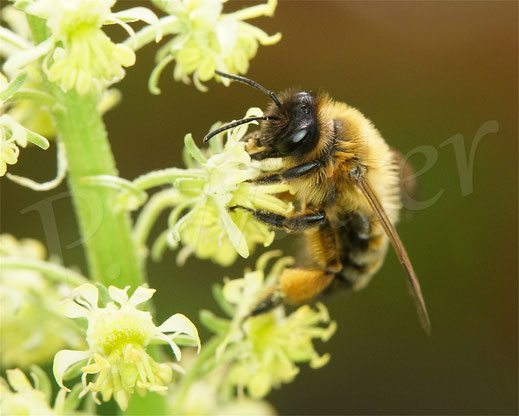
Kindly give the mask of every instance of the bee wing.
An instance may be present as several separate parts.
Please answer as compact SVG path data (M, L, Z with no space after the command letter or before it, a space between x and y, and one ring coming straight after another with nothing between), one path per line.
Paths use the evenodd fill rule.
M400 194L404 208L408 210L403 214L408 215L413 211L417 209L417 202L419 198L420 191L416 177L415 171L402 154L398 151L392 148L391 151L394 162L398 167L399 175Z
M425 331L429 334L431 329L430 321L418 280L403 244L393 225L384 210L375 192L367 179L361 176L358 180L358 184L362 192L368 201L373 210L381 222L382 225L406 273L416 305L420 321Z

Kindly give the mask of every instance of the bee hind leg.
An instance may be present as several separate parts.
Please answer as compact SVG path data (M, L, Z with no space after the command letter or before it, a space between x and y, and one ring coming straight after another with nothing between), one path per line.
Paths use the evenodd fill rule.
M258 303L249 316L256 316L268 312L283 303L298 304L303 303L315 298L326 290L335 277L335 273L319 269L293 268L285 268L279 279L279 285L277 290Z
M340 274L343 268L340 258L339 246L338 244L336 230L332 227L327 219L318 227L305 232L306 250L317 266L310 268L288 268L284 270L280 277L280 287L282 292L287 300L292 303L301 303L317 297L327 290Z
M316 297L326 289L334 279L335 273L322 269L290 268L286 268L280 276L280 288L286 300L290 303L297 304L306 302Z

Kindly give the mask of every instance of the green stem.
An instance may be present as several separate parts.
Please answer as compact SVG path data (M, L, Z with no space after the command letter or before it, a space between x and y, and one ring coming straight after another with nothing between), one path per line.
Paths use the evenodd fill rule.
M103 121L98 109L98 96L94 93L80 95L74 90L65 93L58 85L46 81L47 91L55 97L60 106L53 113L59 140L64 144L69 167L68 174L68 182L78 221L81 235L84 245L91 278L107 286L112 285L122 288L128 285L134 289L146 281L131 234L131 225L129 212L115 209L119 191L108 187L93 186L84 182L81 178L105 175L118 176L114 160ZM145 398L133 397L127 414L137 414L136 409L145 408L148 414L166 414L166 403L164 397L148 394ZM33 38L37 44L44 41L47 35L46 21L27 15ZM159 354L156 348L151 348L149 352L155 357Z
M81 179L86 177L104 175L118 176L118 174L101 116L97 110L97 98L94 94L80 95L73 91L65 93L52 84L51 91L66 110L59 110L54 113L59 136L65 146L69 168L68 178L86 252L91 278L107 286L112 285L123 287L129 285L134 289L145 281L131 236L130 219L128 213L122 210L116 210L118 191L111 188L92 186Z
M134 289L146 281L131 236L130 218L127 212L116 210L118 191L105 187L96 187L82 181L83 177L105 175L117 176L118 174L102 118L97 108L98 98L94 93L80 95L74 90L64 93L58 85L47 82L48 92L55 97L57 102L61 104L53 113L59 138L64 145L68 162L68 181L78 220L82 239L84 243L91 278L107 286L112 285L123 287L129 285ZM35 42L44 42L47 32L46 21L28 15L28 20Z

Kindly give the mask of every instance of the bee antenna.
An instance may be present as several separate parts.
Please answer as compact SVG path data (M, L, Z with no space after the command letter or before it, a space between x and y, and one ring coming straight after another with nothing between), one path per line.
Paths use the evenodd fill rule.
M282 107L280 103L274 92L268 90L256 82L243 76L227 74L217 70L215 70L215 73L220 76L226 78L244 83L262 91L270 96L270 97L278 107Z
M277 120L277 117L269 116L259 116L257 117L249 117L229 123L222 126L212 131L205 136L203 140L204 143L208 141L213 137L219 134L224 131L231 129L235 127L255 121L265 120Z

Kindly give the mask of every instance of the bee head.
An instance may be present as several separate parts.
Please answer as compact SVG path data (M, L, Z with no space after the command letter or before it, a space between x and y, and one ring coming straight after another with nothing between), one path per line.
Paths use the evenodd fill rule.
M319 135L315 97L311 93L305 92L298 92L288 91L281 95L280 105L271 104L266 112L269 119L261 123L261 132L260 143L265 149L258 158L275 157L283 157L290 156L298 158L302 157L313 149L317 143Z
M261 134L259 140L261 151L250 155L253 159L259 160L271 157L284 157L291 156L297 158L301 158L315 147L319 138L319 132L315 97L310 93L302 91L286 91L281 96L281 100L273 93L254 81L241 76L226 74L219 71L215 71L217 75L247 84L268 94L273 102L269 106L265 115L257 117L249 117L229 123L207 134L204 139L204 143L223 131L254 121L261 121Z

